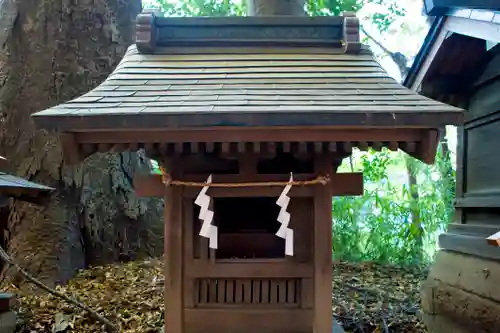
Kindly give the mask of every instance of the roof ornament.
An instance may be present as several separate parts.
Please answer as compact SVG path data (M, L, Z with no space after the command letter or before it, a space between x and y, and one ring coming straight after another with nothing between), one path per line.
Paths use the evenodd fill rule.
M343 28L343 38L341 43L344 48L345 53L358 53L361 49L362 44L360 41L360 25L359 20L354 12L342 12L342 16L344 17Z
M137 15L136 22L136 27L135 31L136 35L136 45L139 52L144 53L153 53L156 47L158 29L155 23L156 17L160 17L163 15L156 11L150 11L146 10Z

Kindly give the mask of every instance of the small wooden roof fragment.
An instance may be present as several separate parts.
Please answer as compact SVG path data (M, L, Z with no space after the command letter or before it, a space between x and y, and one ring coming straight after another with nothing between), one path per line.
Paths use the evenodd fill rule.
M105 133L135 133L134 142L145 142L139 131L220 128L290 128L305 127L370 129L375 128L391 128L436 129L446 125L457 125L463 122L463 110L424 97L400 85L384 71L367 48L360 44L358 19L351 14L335 17L220 17L168 18L144 12L137 17L136 44L130 47L120 64L104 82L83 96L34 114L33 118L38 127L65 132L78 144L79 133L100 133L92 143L98 144Z
M50 194L55 189L50 187L36 183L2 172L0 172L0 198L12 197L20 200L38 204L42 203ZM0 155L0 162L5 163L1 166L3 167L8 160Z

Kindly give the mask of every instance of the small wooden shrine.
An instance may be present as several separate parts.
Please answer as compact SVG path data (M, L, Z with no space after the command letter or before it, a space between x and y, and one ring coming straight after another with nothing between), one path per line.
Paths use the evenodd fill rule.
M433 163L440 128L447 124L459 124L462 120L462 110L423 97L399 85L380 67L369 50L360 44L358 20L351 14L335 17L229 17L168 18L144 12L137 19L136 40L113 73L100 85L85 95L34 115L38 127L60 131L66 158L76 163L96 152L143 149L164 167L164 174L144 176L134 182L138 195L165 196L165 237L166 333L303 333L332 331L332 196L358 195L362 193L362 174L335 173L342 160L351 154L353 147L401 149L428 163Z

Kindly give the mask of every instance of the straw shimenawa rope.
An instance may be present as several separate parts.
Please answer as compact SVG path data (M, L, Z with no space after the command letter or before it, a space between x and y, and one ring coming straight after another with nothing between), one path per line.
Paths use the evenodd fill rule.
M322 185L327 185L330 181L330 176L319 176L314 179L309 180L282 181L254 182L228 183L216 183L196 182L173 180L172 179L165 169L161 168L160 169L162 177L162 182L167 186L175 186L198 187L206 187L204 186L223 188L232 188L255 187L265 187L284 186L288 185L297 186L308 186L321 184Z

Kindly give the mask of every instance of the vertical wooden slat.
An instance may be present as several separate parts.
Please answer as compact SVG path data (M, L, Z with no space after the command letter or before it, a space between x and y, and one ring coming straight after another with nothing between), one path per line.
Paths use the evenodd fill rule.
M321 333L332 332L332 197L329 186L315 186L314 193L314 275L314 281L313 285L314 291L313 322L313 333ZM319 174L331 174L332 169L328 159L324 156L318 156L315 160L315 171Z
M298 281L295 279L290 279L286 281L286 302L289 303L295 303L297 302L296 287Z
M235 285L235 281L231 279L227 279L226 282L226 303L230 304L234 303L234 297Z
M252 303L252 284L253 280L249 279L245 279L243 282L243 300L245 304L249 304Z
M243 293L243 280L241 279L236 279L235 282L235 302L236 304L240 304L244 302Z
M328 145L328 152L332 153L337 151L337 147L336 142L329 142Z
M281 279L277 281L278 303L287 303L287 280L285 279Z
M201 303L202 299L201 283L199 279L194 279L195 291L194 290L195 299L195 303Z
M424 136L420 145L419 154L423 162L431 164L434 163L437 151L439 140L439 131L436 129L432 130L429 130Z
M200 222L193 212L192 221L193 229L192 227L191 234L191 238L193 245L193 254L195 259L199 259L203 258L201 248L200 238L197 233L200 227ZM191 203L191 206L193 206L193 203Z
M193 205L191 199L184 199L182 202L183 215L184 237L184 259L186 264L192 263L194 257L193 223L194 223L193 212ZM195 303L195 280L192 278L186 278L184 282L183 290L184 298L184 304L186 308L193 308Z
M199 236L199 230L201 227L201 223L202 222L198 223L198 230L195 230L194 235L194 237L198 239L199 248L200 254L200 259L203 260L209 260L209 249L208 244L209 246L209 241L207 238Z
M224 279L218 279L218 289L217 302L220 303L225 303L226 291L226 280Z
M295 262L310 263L312 259L312 228L310 227L313 214L312 210L313 208L311 198L293 198L290 203L289 207L289 211L291 215L290 227L294 230L295 241L294 244L294 256L289 259Z
M283 148L283 152L286 153L290 153L292 151L291 148L291 143L289 142L283 142L282 146Z
M254 304L258 304L262 303L261 296L261 280L255 280L252 282L253 292L253 302Z
M270 295L270 303L273 304L277 304L279 303L278 294L278 287L279 283L277 279L272 279L274 280L271 280L269 285Z
M217 291L218 285L218 279L210 279L209 282L209 295L208 302L211 303L215 303L217 302L218 290Z
M269 280L265 279L262 279L261 282L261 293L260 297L262 305L263 304L268 304L270 301L270 293L269 295L270 289Z
M199 287L200 293L199 291L200 297L200 298L199 302L202 304L206 304L208 301L209 287L209 283L207 279L198 279Z
M165 212L164 242L165 250L165 308L169 310L165 312L165 331L171 333L182 333L184 303L183 305L183 243L182 210L180 209L182 194L182 187L175 187L171 186L166 189L165 194Z

